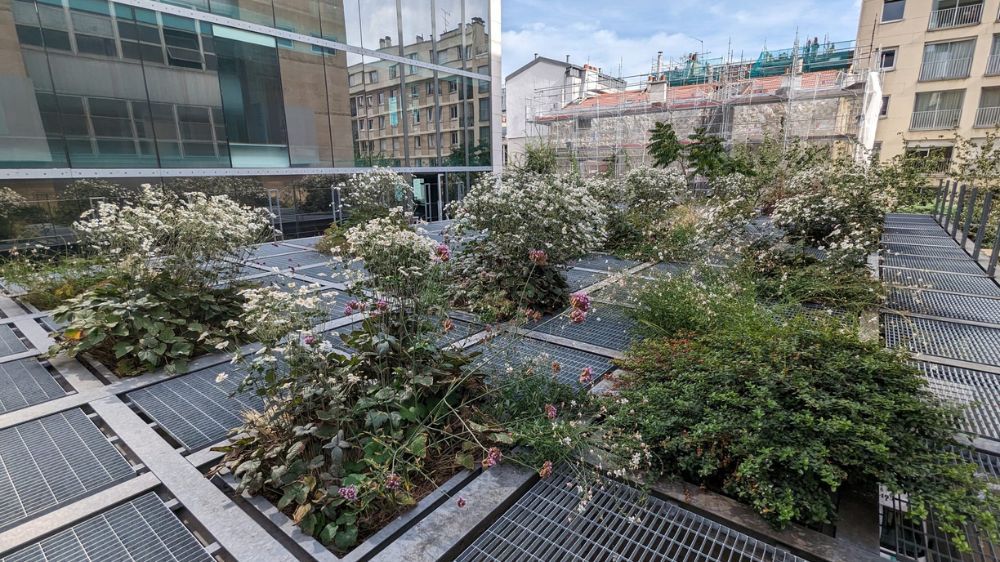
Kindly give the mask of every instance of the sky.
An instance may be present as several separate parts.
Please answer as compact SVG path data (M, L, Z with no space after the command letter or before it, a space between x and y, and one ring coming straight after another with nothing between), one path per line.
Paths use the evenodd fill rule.
M663 51L665 60L679 60L689 52L706 52L705 59L725 57L731 44L736 57L742 52L746 58L756 58L764 45L773 50L792 47L798 29L802 42L815 36L822 40L827 36L834 41L853 40L856 36L861 0L617 0L502 0L503 54L504 77L529 62L535 54L563 61L568 54L575 64L589 63L599 67L607 74L629 76L649 72L659 50Z

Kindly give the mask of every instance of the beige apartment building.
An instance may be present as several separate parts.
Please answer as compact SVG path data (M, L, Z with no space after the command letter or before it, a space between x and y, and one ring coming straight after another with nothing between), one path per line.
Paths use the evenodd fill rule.
M950 160L953 156L957 136L970 139L981 138L1000 122L1000 0L863 0L857 40L858 64L882 72L883 101L876 136L876 148L884 160L905 152L919 154L935 154Z

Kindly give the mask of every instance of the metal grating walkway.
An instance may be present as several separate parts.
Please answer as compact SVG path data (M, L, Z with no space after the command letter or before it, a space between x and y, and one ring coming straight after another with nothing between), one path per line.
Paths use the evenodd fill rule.
M938 237L947 240L952 237L940 227L936 225L928 225L926 226L920 225L918 226L887 226L884 230L884 234L895 234L911 236Z
M903 269L882 269L882 279L888 284L960 293L993 296L1000 296L1000 287L993 281L985 277L979 277L920 271L910 271Z
M242 414L247 411L260 411L263 407L262 399L252 392L234 394L246 376L245 372L228 363L222 364L197 371L128 393L127 398L154 421L189 452L214 444L226 438L230 430L243 424ZM228 376L216 383L220 372Z
M92 562L122 561L145 562L212 562L213 559L176 517L154 493L148 493L133 500L97 515L2 558L0 562Z
M0 528L6 527L134 476L135 472L119 452L81 409L73 409L61 413L31 421L0 431Z
M962 430L985 438L1000 441L1000 375L948 366L917 361L917 367L921 370L928 382L930 390L941 400L962 407L965 423Z
M472 360L471 366L485 373L502 376L507 373L534 369L535 374L554 377L566 384L579 384L579 377L583 370L588 367L592 369L592 379L595 383L604 375L613 370L613 364L609 358L559 345L514 335L502 334L483 344L478 344L468 350L472 352L478 351L483 353ZM553 368L553 364L559 364L558 372Z
M903 289L891 289L888 294L885 307L893 309L913 313L976 322L995 324L1000 324L1000 299L957 295L939 292Z
M883 254L894 255L901 255L934 258L959 259L969 259L969 257L962 249L957 246L952 247L944 246L926 246L910 244L883 244Z
M910 352L1000 367L1000 329L961 324L920 318L908 318L892 314L882 314L882 323L886 345L893 348L905 348Z
M642 262L620 258L607 254L593 254L574 261L569 264L572 267L576 267L600 271L607 271L620 272L638 266Z
M801 558L656 497L646 497L638 490L609 479L594 484L594 496L583 506L571 476L561 469L547 479L540 480L512 506L457 558L458 562L489 561L669 561L800 562Z
M571 292L575 292L603 281L608 278L608 274L600 272L596 272L573 268L565 271L565 276Z
M883 257L883 266L891 267L963 274L985 276L985 271L970 259L927 258L889 255Z
M30 349L22 340L12 327L6 324L0 324L0 358L25 352Z
M958 244L946 237L936 236L915 236L900 234L885 234L880 241L884 244L902 244L958 248Z
M629 315L628 311L623 307L609 304L595 303L584 322L577 324L572 323L567 312L537 326L532 330L618 351L627 350L638 338L636 331L637 321Z
M280 270L297 269L305 266L325 263L329 261L330 257L315 251L298 251L300 252L266 257L250 260L246 263L250 265L268 270L276 268Z
M44 366L35 359L29 358L0 364L0 414L38 404L67 395L64 389Z

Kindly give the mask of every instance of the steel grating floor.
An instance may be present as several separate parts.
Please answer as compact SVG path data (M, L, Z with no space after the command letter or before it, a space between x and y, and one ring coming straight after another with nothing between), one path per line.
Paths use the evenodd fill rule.
M311 266L304 268L296 269L296 274L321 280L325 280L336 283L344 283L351 280L351 277L355 274L348 274L347 269L355 272L364 270L363 264L359 263L337 263L331 262L316 266Z
M573 479L566 470L560 469L547 479L540 480L489 527L456 559L460 562L489 561L660 561L800 562L801 558L656 497L646 497L638 490L609 479L594 483L593 497L583 507Z
M440 347L445 347L452 344L469 337L483 330L484 326L480 324L458 319L451 319L453 326L452 330L442 335L436 343Z
M911 352L993 366L1000 366L1000 328L990 328L919 318L908 318L893 314L882 314L882 324L886 345L892 348L904 348Z
M929 246L959 248L958 244L947 237L935 236L915 236L899 234L885 234L880 241L884 244L905 244Z
M6 324L0 324L0 358L25 352L30 349L22 340L12 327Z
M638 266L642 262L620 258L607 254L594 254L583 257L568 264L572 267L576 267L600 271L609 271L620 272Z
M896 226L888 226L884 228L884 234L894 234L916 236L922 236L941 237L946 239L951 238L950 234L941 227L934 225L927 226L908 226L904 227Z
M85 520L2 558L0 562L53 562L57 561L74 562L86 561L101 562L109 561L188 562L213 562L212 558L191 533L154 493L148 493L142 496Z
M595 303L584 322L577 324L572 323L569 319L568 313L564 313L533 328L534 331L570 339L581 342L614 350L623 351L629 348L638 338L636 331L637 321L631 317L625 308L609 304Z
M971 275L985 276L985 271L969 258L960 259L927 258L889 255L881 257L884 267L904 268L951 273L959 273Z
M932 289L951 292L991 296L1000 296L1000 286L989 278L983 277L952 275L947 273L915 271L889 268L890 269L882 269L882 280L889 284L917 288Z
M592 368L592 381L597 381L614 368L610 358L546 342L509 334L502 334L483 344L478 344L468 349L472 352L483 352L472 361L470 366L488 374L501 376L507 373L522 370L553 377L566 384L579 384L579 377L585 368ZM553 369L553 364L559 364L558 370Z
M882 248L883 255L902 255L933 258L970 259L970 256L957 246L953 247L910 245L904 244L885 244Z
M288 254L271 256L258 259L249 260L248 264L261 268L269 270L276 268L280 270L297 269L305 266L322 264L330 261L330 256L325 255L314 251L299 251L297 252Z
M260 411L263 407L263 401L251 391L235 394L246 373L227 362L178 377L128 393L127 398L154 421L189 452L214 444L226 438L230 430L240 426L243 421L242 414L247 411ZM216 381L220 373L226 373L224 380Z
M609 277L607 273L595 272L575 268L564 271L571 292L575 292L605 280Z
M615 281L603 287L599 290L591 294L594 299L610 303L637 306L642 293L654 285L658 281L644 277L630 276Z
M1000 299L980 297L953 295L939 292L903 289L895 288L888 292L886 303L887 308L913 313L983 323L1000 324Z
M252 248L250 254L252 259L259 259L272 256L303 251L299 248L287 246L277 242L268 242Z
M0 431L0 528L6 527L82 497L134 476L135 472L126 460L82 410L72 409L54 415L23 423Z
M33 358L29 358L0 364L0 414L38 404L61 397L66 396L67 392L57 381L47 368Z
M921 370L928 382L930 390L941 400L962 407L965 423L963 429L970 433L994 440L1000 441L1000 375L948 366L917 361L916 366Z

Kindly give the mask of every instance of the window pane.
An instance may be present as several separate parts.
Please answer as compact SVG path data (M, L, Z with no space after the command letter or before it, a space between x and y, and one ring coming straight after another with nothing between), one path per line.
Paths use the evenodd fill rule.
M278 55L280 60L281 82L288 133L289 157L292 166L318 167L329 167L333 165L332 145L330 123L330 110L327 91L327 83L324 71L324 58L322 52L314 52L310 45L295 42L286 47L278 47Z
M903 18L905 9L905 0L885 0L883 8L883 14L882 21L884 22L898 20Z

